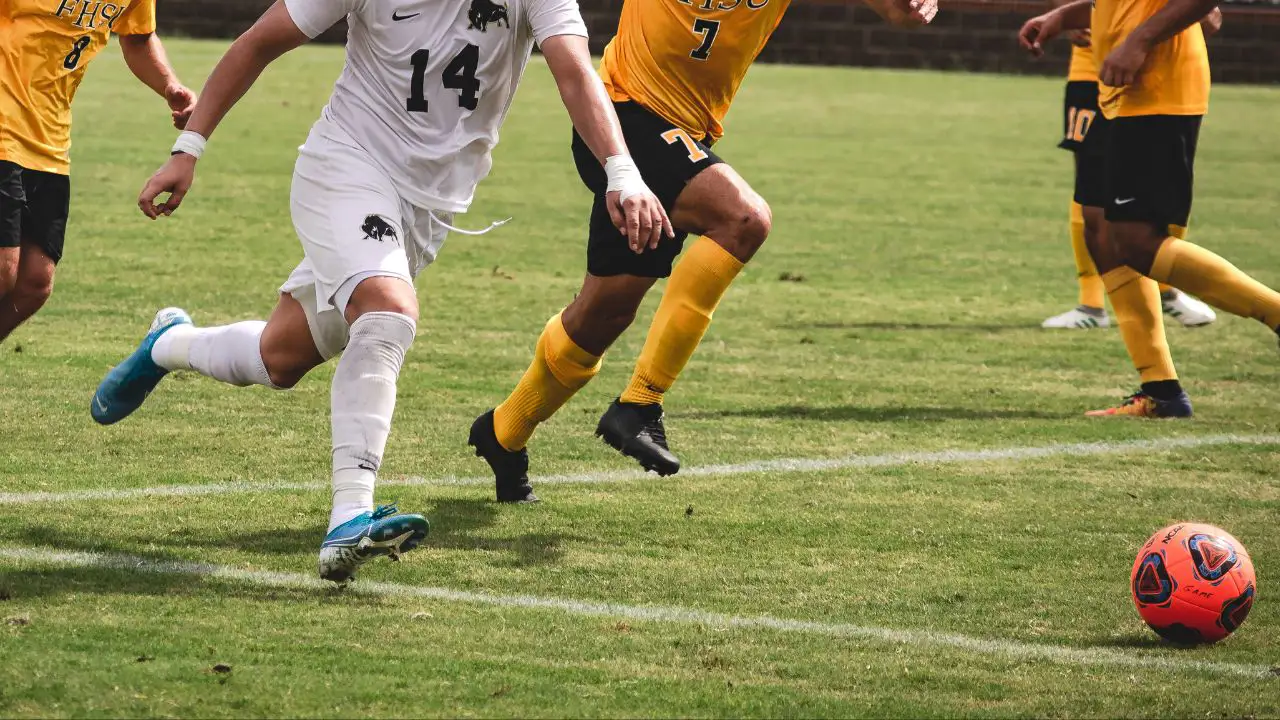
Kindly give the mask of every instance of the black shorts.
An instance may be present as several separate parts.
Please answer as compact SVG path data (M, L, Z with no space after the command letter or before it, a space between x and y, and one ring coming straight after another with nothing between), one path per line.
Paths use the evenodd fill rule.
M1166 232L1169 226L1187 227L1192 205L1194 180L1193 168L1202 116L1152 115L1114 118L1110 123L1107 159L1107 198L1104 206L1108 222L1147 222Z
M1098 105L1099 95L1097 82L1089 81L1068 81L1066 85L1064 100L1063 133L1058 147L1076 152L1082 148L1094 119L1101 119Z
M1105 197L1105 165L1107 121L1098 110L1098 83L1090 81L1069 81L1066 85L1064 100L1063 133L1058 147L1073 151L1075 167L1074 201L1082 205L1101 207Z
M692 178L707 168L723 162L706 144L692 139L686 132L633 101L614 103L626 144L645 182L670 216L678 197ZM638 255L629 248L627 238L619 232L610 218L605 198L607 179L604 169L575 130L572 143L573 154L581 180L595 195L590 219L587 257L588 273L598 276L630 275L659 278L668 276L688 234L677 229L675 239L663 238L658 247Z
M9 161L0 160L0 247L19 247L24 241L38 246L56 263L62 258L69 207L69 179L66 175L30 170Z
M1112 129L1112 122L1099 113L1090 123L1087 133L1074 153L1075 169L1074 201L1082 206L1104 208L1108 200L1107 177L1107 160Z

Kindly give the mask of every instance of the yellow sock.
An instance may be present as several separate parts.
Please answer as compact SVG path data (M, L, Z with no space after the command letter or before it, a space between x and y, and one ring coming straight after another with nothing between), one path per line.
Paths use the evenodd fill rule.
M1079 305L1102 309L1105 305L1105 289L1085 242L1085 225L1082 206L1074 201L1071 205L1070 226L1072 248L1077 271L1079 287Z
M1176 225L1168 225L1167 230L1169 236L1182 240L1186 239L1188 227ZM1163 295L1172 291L1176 292L1176 288L1164 282L1159 282L1159 292Z
M1125 346L1144 383L1177 378L1166 336L1162 316L1162 309L1157 283L1128 267L1120 267L1102 275Z
M1218 255L1195 244L1171 237L1164 242L1157 253L1150 272L1151 277L1197 296L1213 306L1239 316L1259 320L1274 330L1280 327L1280 293L1258 282Z
M495 428L498 441L506 450L517 451L525 447L538 425L548 419L600 371L601 358L587 352L574 343L565 330L560 314L556 314L547 324L538 340L532 362L509 397L495 409Z
M702 237L690 247L672 272L632 377L620 398L624 402L640 404L660 403L696 349L710 324L713 313L726 290L743 267L742 263L712 240Z

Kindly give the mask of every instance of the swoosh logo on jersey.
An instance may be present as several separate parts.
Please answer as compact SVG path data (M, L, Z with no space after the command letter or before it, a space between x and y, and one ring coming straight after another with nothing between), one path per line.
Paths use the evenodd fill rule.
M1124 205L1132 202L1136 200L1136 197L1129 197L1131 198L1124 199L1116 198L1114 201L1116 205Z
M418 16L422 13L416 13L405 15L400 15L397 11L393 11L392 20L397 22L410 19Z

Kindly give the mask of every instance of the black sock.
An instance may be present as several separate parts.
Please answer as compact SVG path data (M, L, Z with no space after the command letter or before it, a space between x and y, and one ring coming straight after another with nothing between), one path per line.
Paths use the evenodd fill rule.
M1181 385L1177 379L1141 383L1141 388L1142 392L1147 395L1158 400L1169 400L1177 398L1183 391Z

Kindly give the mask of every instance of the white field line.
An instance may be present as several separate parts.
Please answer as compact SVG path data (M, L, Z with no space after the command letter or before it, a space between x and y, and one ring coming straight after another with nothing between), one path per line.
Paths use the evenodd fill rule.
M779 632L815 635L926 649L949 649L980 655L998 656L1021 662L1039 661L1072 666L1098 666L1249 677L1257 679L1275 678L1275 672L1269 666L1186 658L1179 652L1163 650L1158 654L1141 654L1109 648L1084 648L986 638L925 630L904 630L849 624L786 619L767 616L741 616L668 606L643 606L525 595L501 595L433 587L423 587L383 582L357 581L347 591L365 595L413 597L443 602L553 611L576 616L681 624L697 624L720 628L760 629ZM108 569L166 575L182 575L218 579L258 587L326 591L334 586L309 575L240 569L226 566L180 562L164 562L131 556L59 551L36 548L0 548L0 559L22 564Z
M828 470L854 469L992 461L1018 461L1056 457L1081 457L1145 451L1165 451L1229 445L1280 445L1280 435L1212 435L1124 441L1064 444L996 449L893 453L877 455L854 455L829 459L787 458L685 468L675 478L783 473L804 473ZM236 482L130 488L95 489L60 492L0 492L0 505L13 505L125 500L146 497L178 497L329 489L329 481L293 482L242 481ZM638 469L533 477L534 485L608 483L635 481L646 478L646 473ZM445 476L436 478L414 477L381 479L380 486L459 486L490 485L493 481L491 476Z

